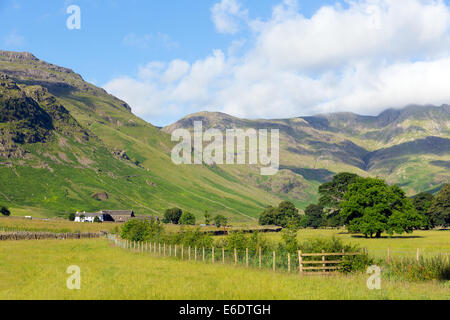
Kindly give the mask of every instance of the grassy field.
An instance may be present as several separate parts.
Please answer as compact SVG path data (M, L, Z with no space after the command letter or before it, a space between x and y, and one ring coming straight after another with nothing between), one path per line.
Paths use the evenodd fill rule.
M0 242L0 299L198 299L202 300L217 299L444 299L450 299L450 288L447 283L429 282L408 283L404 282L382 280L382 290L369 291L366 286L367 275L320 277L300 277L295 274L274 273L238 267L178 261L167 258L159 258L140 253L134 253L115 247L108 240L98 239L96 240L6 241ZM69 290L66 286L66 268L71 265L78 265L81 269L81 290Z

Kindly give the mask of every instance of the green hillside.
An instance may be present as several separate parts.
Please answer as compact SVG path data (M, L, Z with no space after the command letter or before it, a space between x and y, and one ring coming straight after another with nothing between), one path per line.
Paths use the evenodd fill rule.
M289 119L267 120L246 120L219 113L201 113L188 116L161 130L134 115L127 103L112 96L102 89L88 83L70 69L59 67L40 60L28 53L0 51L0 204L9 206L16 215L64 216L73 211L96 211L102 209L133 209L139 214L162 215L165 209L176 206L202 217L206 210L213 214L221 213L236 221L253 221L266 205L274 205L284 199L289 199L302 209L317 199L317 186L338 172L348 171L364 175L378 175L403 186L410 195L423 190L435 190L449 180L450 149L449 142L450 107L410 106L400 110L388 110L375 117L344 113ZM194 120L202 120L204 127L222 129L232 128L281 129L280 172L274 176L261 176L257 166L237 165L173 165L170 155L173 145L168 134L177 128L192 128Z
M0 51L1 94L0 109L2 116L0 120L0 203L10 206L17 213L51 216L61 216L77 210L90 211L103 209L132 208L139 214L161 215L167 208L176 206L202 217L205 210L213 214L222 213L238 221L248 221L257 216L264 206L276 203L282 199L254 187L244 185L236 177L225 173L218 168L210 168L206 166L175 166L170 157L172 146L169 135L132 114L129 106L124 102L108 94L104 90L87 83L71 70L55 66L39 60L30 54Z

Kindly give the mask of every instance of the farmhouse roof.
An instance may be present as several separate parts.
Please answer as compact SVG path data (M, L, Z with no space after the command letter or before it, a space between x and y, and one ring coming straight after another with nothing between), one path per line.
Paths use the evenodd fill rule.
M104 214L108 214L112 216L125 215L130 215L130 217L133 213L133 211L131 210L103 210L99 213Z
M76 215L77 216L79 217L83 215L83 216L88 217L94 217L99 216L102 214L100 213L91 213L81 212L77 212Z

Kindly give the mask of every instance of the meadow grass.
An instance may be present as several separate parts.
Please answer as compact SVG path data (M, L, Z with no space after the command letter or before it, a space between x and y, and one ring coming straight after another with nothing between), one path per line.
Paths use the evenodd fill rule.
M297 274L278 273L219 264L181 261L168 258L159 258L146 253L136 253L116 247L110 242L104 239L85 240L0 241L0 299L169 299L195 299L202 300L219 299L223 300L246 299L396 299L450 299L450 286L446 283L429 281L413 283L389 280L382 280L382 290L369 290L366 285L367 275L363 274L355 275L301 277ZM66 270L69 265L78 265L81 269L81 290L69 290L66 286L67 275Z
M417 230L410 234L398 235L390 237L387 235L382 235L382 238L377 239L366 238L360 235L350 234L344 229L320 229L316 230L312 229L301 229L298 233L298 240L300 241L312 238L327 238L335 237L342 240L346 243L359 245L362 248L367 248L369 255L378 258L387 258L387 248L390 247L391 257L415 257L418 247L420 250L420 255L425 256L433 256L439 254L450 255L450 230ZM273 241L281 241L281 234L277 233L266 234L267 238Z

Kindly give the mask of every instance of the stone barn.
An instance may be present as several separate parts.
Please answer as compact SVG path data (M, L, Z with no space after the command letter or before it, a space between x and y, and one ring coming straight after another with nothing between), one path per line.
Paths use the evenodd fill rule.
M128 221L135 217L134 211L130 210L104 210L100 211L101 215L102 213L103 221L108 222L118 222L123 223Z

